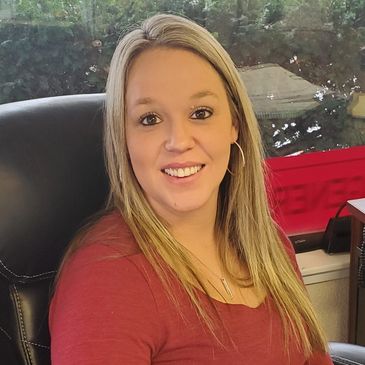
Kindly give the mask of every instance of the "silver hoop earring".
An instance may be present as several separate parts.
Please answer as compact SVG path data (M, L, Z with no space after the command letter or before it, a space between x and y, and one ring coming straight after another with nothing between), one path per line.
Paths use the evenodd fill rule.
M242 160L243 166L245 166L245 160L244 153L241 147L237 141L234 142L234 143L237 147L239 149ZM233 177L234 175L234 174L227 166L227 170Z
M234 142L235 144L238 148L240 152L242 159L243 166L245 166L245 160L244 153L241 147L237 141Z

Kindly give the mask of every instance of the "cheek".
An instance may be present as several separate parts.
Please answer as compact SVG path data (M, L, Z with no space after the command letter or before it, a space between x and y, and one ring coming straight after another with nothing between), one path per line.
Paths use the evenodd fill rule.
M138 170L138 167L143 160L141 155L142 151L141 150L140 145L134 137L133 135L127 133L127 154L128 152L130 162L134 172L136 173L136 170Z
M154 148L149 138L136 138L132 134L127 141L127 146L130 162L134 173L140 185L144 186L152 177L152 172L154 168L155 164L155 153Z
M228 159L230 154L232 142L233 144L236 138L235 128L226 128L214 132L216 133L210 137L212 137L208 143L210 147L211 152L215 155L216 158L220 158L222 161Z
M228 138L223 141L217 142L217 139L211 143L212 148L210 150L210 156L213 163L212 166L213 169L219 178L223 178L223 177L226 172L229 162L231 150L231 145Z
M139 144L129 143L128 145L127 143L129 157L132 167L135 173L143 167L143 165L146 161L145 154L143 154L143 151Z

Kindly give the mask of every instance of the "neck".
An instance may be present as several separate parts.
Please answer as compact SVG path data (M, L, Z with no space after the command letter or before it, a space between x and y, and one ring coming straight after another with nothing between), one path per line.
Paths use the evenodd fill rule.
M176 225L171 227L171 232L174 237L184 246L191 251L197 254L200 252L204 252L211 249L215 249L216 245L215 235L214 228L214 222L209 222L198 220L194 220L189 222L183 222L183 224Z
M195 253L200 249L204 250L214 246L215 248L215 225L217 206L216 201L210 201L209 203L195 210L185 211L159 210L158 207L154 207L156 211L168 224L171 234L183 245Z
M190 212L182 217L176 217L169 221L171 233L179 242L194 253L198 253L201 251L205 251L216 247L215 228L216 211L212 212Z

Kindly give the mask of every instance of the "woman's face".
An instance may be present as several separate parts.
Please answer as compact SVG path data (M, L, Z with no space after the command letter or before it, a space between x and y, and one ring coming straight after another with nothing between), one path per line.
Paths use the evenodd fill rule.
M226 172L230 154L230 146L237 138L237 131L233 124L227 96L221 79L212 66L204 59L189 51L182 49L155 48L143 52L133 61L127 81L126 102L126 130L127 146L134 173L153 209L165 219L172 214L179 215L195 211L212 212L216 210L219 186Z

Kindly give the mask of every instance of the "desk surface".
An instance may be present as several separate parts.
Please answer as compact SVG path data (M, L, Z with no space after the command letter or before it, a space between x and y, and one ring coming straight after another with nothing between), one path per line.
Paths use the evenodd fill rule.
M322 250L316 250L307 252L304 253L296 254L298 265L303 276L311 275L316 274L344 269L348 269L350 262L350 255L347 251L346 253L328 254Z

